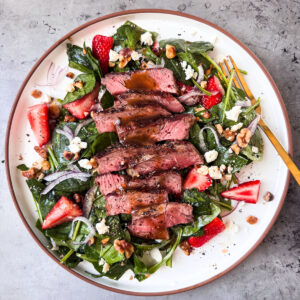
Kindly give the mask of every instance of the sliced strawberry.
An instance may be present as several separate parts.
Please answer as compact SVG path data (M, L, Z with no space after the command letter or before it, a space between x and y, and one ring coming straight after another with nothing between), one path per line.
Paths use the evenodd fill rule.
M198 173L197 168L193 168L188 174L185 179L183 185L184 189L190 189L195 188L199 190L197 191L203 191L207 189L212 183L212 181L209 175L205 175Z
M152 47L152 52L157 56L161 56L162 50L159 46L159 43L158 42L154 42L153 46Z
M194 88L193 86L187 85L183 83L182 82L177 80L176 82L179 89L181 95L185 94L193 90Z
M96 35L93 39L92 44L92 50L93 54L99 61L101 69L103 74L105 74L108 72L109 54L110 49L112 49L113 45L113 38L111 37L104 36L100 35Z
M79 119L85 119L89 114L91 108L94 104L95 103L95 99L97 98L99 93L100 87L99 83L96 83L96 84L92 92L79 99L72 102L64 105L65 108L74 116Z
M221 84L219 79L215 76L213 76L209 78L207 85L207 90L212 93L211 97L206 95L202 96L201 103L206 109L210 109L213 106L218 104L222 101L223 95L224 97L225 92Z
M42 225L42 229L45 229L52 228L60 224L71 221L75 218L82 215L82 212L78 205L74 203L66 197L62 196L60 199L50 211L47 215Z
M257 203L260 187L260 180L255 180L257 181L251 181L243 183L239 185L221 193L222 197L231 199L239 201L244 201L248 203Z
M47 143L50 139L50 133L48 115L48 109L47 104L40 104L29 107L27 111L27 117L29 121L32 130L39 145L40 146L41 146Z
M200 247L221 232L225 230L225 225L220 219L216 217L213 221L208 224L204 226L204 235L203 235L199 237L191 237L188 239L188 243L193 247L197 248Z

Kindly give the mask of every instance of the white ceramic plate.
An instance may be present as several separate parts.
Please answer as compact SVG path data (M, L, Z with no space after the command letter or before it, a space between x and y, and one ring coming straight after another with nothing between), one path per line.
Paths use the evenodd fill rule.
M119 292L133 294L167 294L186 290L199 286L212 280L227 272L249 255L262 240L273 224L283 203L289 180L288 170L268 140L264 135L265 152L263 161L249 166L243 169L241 180L258 179L262 181L260 199L256 205L246 204L224 219L225 222L232 221L238 226L238 233L233 233L228 229L208 243L199 249L195 250L191 256L185 256L181 250L176 251L172 268L163 267L148 279L142 282L134 280L129 280L130 272L126 273L118 282L105 278L95 279L88 276L85 271L93 271L88 264L82 263L72 272L79 277L99 286ZM248 71L246 78L248 84L254 95L262 98L263 117L286 150L291 152L291 140L290 129L286 112L280 95L272 79L257 58L243 45L233 37L216 26L196 17L174 12L158 10L141 10L118 13L97 19L78 28L69 34L75 44L82 45L83 41L90 45L94 34L112 35L118 27L127 20L131 20L145 29L158 32L161 38L176 38L180 37L192 41L201 40L213 42L215 47L213 56L218 62L230 54L240 68ZM13 108L8 126L6 150L7 173L13 198L22 219L32 235L45 252L57 260L46 246L45 238L35 227L37 216L32 198L24 179L16 168L19 163L18 156L22 154L24 163L29 165L38 158L33 149L35 141L26 118L26 108L39 102L30 96L31 92L38 84L44 84L47 80L47 74L50 64L54 62L55 68L51 69L48 78L51 82L51 72L59 66L63 68L67 67L66 43L69 42L66 35L47 51L37 63L25 80L20 90ZM64 97L67 79L60 85L49 88L39 87L51 95L57 97ZM271 191L275 196L275 200L266 204L263 200L263 196L266 191ZM256 216L258 220L257 224L251 225L246 222L246 217L250 215Z

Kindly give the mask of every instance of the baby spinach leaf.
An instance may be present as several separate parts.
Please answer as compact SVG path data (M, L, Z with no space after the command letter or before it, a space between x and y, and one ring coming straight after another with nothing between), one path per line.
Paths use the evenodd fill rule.
M117 251L113 245L110 245L109 249L106 251L102 257L105 261L107 263L110 265L111 265L117 262L123 261L125 257L124 256L124 255Z
M240 153L245 156L249 159L253 161L258 161L262 160L263 156L264 145L262 137L260 132L257 128L249 143L244 149L243 147ZM252 147L257 147L258 151L259 152L255 153L252 151Z
M63 101L63 105L73 102L76 100L81 98L93 91L94 88L96 83L96 79L94 75L95 74L89 73L87 74L82 74L78 75L75 79L75 82L81 81L83 83L83 87L79 89L80 88L74 88L76 89L72 92L68 92L65 97Z
M83 48L79 47L79 46L68 43L67 46L67 53L69 61L69 65L70 67L78 70L85 73L88 73L92 72L93 69L87 56L83 54Z
M185 52L186 50L193 54L198 54L207 52L213 50L213 45L209 42L198 41L194 42L189 42L182 39L166 39L160 41L159 44L161 48L165 48L167 44L168 45L172 45L176 48L177 52Z
M56 185L54 189L57 191L69 193L79 193L87 190L91 187L92 183L92 179L88 179L85 181L79 180L81 179L77 179L71 178L73 179L68 179L63 181Z
M199 72L197 63L193 56L190 52L184 51L186 52L181 52L176 55L181 59L179 60L185 61L189 64L190 64L193 69L198 73Z
M189 44L188 43L187 49L190 53L194 54L198 54L210 51L212 51L214 47L210 42L198 41L194 42L193 42Z
M136 275L141 274L145 275L146 274L148 273L148 269L144 263L140 260L138 256L134 254L133 256L134 264L134 268L133 270Z
M110 93L108 90L106 90L103 95L101 99L101 104L103 109L106 109L113 106L114 104L114 98Z
M98 82L99 81L100 81L102 77L102 73L99 61L92 55L92 52L90 47L86 47L85 42L83 46L86 52L86 55L89 61L95 76Z
M17 170L18 169L21 171L26 171L30 169L24 164L20 164L17 166Z
M98 135L97 136L91 146L91 151L93 155L102 151L108 147L109 146L114 144L118 141L118 137L116 133L112 132L105 132L104 134Z
M200 126L196 121L193 126L190 128L189 135L189 140L200 152L200 142L199 138L200 130L201 130Z

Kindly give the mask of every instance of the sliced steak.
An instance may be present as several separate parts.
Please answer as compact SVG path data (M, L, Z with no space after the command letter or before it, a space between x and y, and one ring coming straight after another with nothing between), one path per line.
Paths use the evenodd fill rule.
M137 120L141 119L154 118L160 116L167 116L171 114L159 105L154 103L153 104L139 105L132 105L115 108L115 107L110 108L101 112L93 112L92 116L96 124L97 129L99 133L110 132L116 132L115 124L118 123L126 124L132 120Z
M108 148L95 156L99 167L97 168L98 174L102 174L127 169L129 174L144 175L155 172L173 169L183 169L193 165L202 164L204 159L202 157L191 143L184 141L169 141L164 144L160 145L143 146L123 145L118 144Z
M121 191L106 195L106 207L107 215L111 216L112 215L116 215L121 213L130 214L132 211L142 207L160 204L168 202L168 195L166 191L162 191L156 190L157 191L148 192L136 190L129 190L127 191Z
M160 237L156 237L162 232L163 232L165 236L165 230L169 227L174 226L178 224L184 224L188 223L193 222L192 206L188 204L174 202L158 205L137 210L132 213L132 223L128 227L128 228L132 235L144 238L158 239L156 238L165 239ZM157 225L157 220L160 222Z
M190 127L193 125L196 119L192 114L180 114L166 117L162 117L158 119L154 120L137 120L123 124L117 124L116 127L117 133L120 141L130 144L137 144L148 145L157 142L167 140L179 140L188 139Z
M173 96L169 93L165 93L154 91L145 91L141 92L128 92L118 95L115 99L115 107L143 103L156 103L160 105L169 111L175 113L180 113L184 111L184 108L180 102Z
M148 190L158 188L166 189L167 192L173 194L181 194L182 190L182 179L180 174L173 171L168 171L170 172L165 172L151 176L148 176L144 178L132 178L128 176L108 173L109 174L100 175L96 177L95 182L99 185L101 193L105 195L112 193L119 190L138 189L143 189Z
M102 78L101 82L107 89L112 95L116 95L124 93L130 90L135 91L157 91L166 92L170 93L177 94L178 90L172 71L166 68L156 68L152 69L142 70L120 73L110 73L106 74L104 78Z

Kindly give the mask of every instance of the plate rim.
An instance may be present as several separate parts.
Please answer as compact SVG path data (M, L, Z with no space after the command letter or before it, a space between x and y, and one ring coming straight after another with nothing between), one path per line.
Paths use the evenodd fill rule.
M59 263L59 260L44 246L31 229L19 206L13 187L9 167L9 141L11 126L15 111L21 95L28 82L38 67L51 52L63 42L74 34L91 25L105 20L120 16L126 15L147 13L164 14L168 14L188 18L212 27L224 34L235 42L241 47L251 56L261 69L269 81L279 101L282 111L288 133L288 152L292 157L293 151L293 146L290 122L284 102L278 89L273 79L258 57L245 45L237 38L222 28L215 24L202 18L189 14L172 10L158 9L134 9L109 14L96 18L77 27L66 34L45 51L43 55L38 60L31 69L23 81L15 98L9 117L6 130L5 145L5 163L6 175L10 193L17 211L24 225L32 237L39 246L46 254L67 271L79 278L93 285L110 291L128 295L141 296L158 296L175 294L191 290L197 288L213 281L231 271L248 257L260 244L273 226L281 210L288 190L290 179L290 172L288 172L283 193L276 211L270 223L258 241L236 262L222 272L204 281L184 288L160 292L137 292L120 289L105 285L94 281Z

